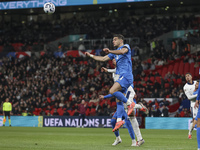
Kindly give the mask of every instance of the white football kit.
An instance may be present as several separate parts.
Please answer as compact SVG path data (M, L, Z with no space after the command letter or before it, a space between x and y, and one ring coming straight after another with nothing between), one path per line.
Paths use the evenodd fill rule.
M198 108L194 108L195 103L197 95L198 94L193 95L195 88L196 81L193 81L193 84L187 83L184 85L183 89L185 93L185 94L190 101L190 108L193 114L193 118L195 118L197 116Z

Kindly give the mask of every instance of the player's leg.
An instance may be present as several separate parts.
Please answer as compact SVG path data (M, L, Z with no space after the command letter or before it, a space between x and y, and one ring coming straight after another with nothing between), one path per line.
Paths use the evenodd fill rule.
M126 102L128 109L128 113L127 111L128 115L132 114L129 112L131 112L135 109L141 109L139 110L146 112L144 113L148 113L148 109L141 103L137 104L136 103L137 102L132 100L134 100L135 94L135 92L132 86L129 86L129 87L126 93L127 103ZM130 108L130 106L132 103L133 102L134 102L135 104L134 108Z
M198 146L198 150L200 150L200 107L199 107L197 115L197 140Z
M193 123L193 128L197 128L197 120L198 120L197 116L196 116Z
M119 100L125 103L127 102L127 98L125 97L123 93L125 93L128 88L130 85L130 84L126 78L121 78L123 77L119 78L119 80L117 80L111 88L109 92ZM134 107L135 103L133 102L131 103L132 107Z
M130 117L130 120L134 131L136 135L137 139L138 143L137 141L137 146L142 146L140 145L144 144L145 141L144 140L142 137L139 126L138 122L135 116L134 115Z
M113 95L118 99L120 100L117 100L117 111L116 109L117 115L117 120L114 130L113 128L113 132L119 129L119 128L126 122L122 121L122 114L124 111L123 101L125 104L127 101L127 100L123 93L119 91L121 91L122 90L121 85L117 82L115 82L113 86L111 88L109 92L111 92L109 93Z
M197 115L198 109L199 108L194 108L194 104L196 103L192 102L191 103L191 109L193 116L193 120L190 124L188 136L188 139L192 139L192 132L195 125L195 122L194 121Z
M9 114L8 114L9 126L11 126L11 121L10 117L10 112L8 112Z
M6 119L6 115L7 115L5 111L4 110L4 115L3 122L3 126L5 126Z
M78 129L81 125L81 122L82 116L83 115L79 114L79 119L77 127Z
M121 143L122 141L119 134L119 130L115 131L114 133L116 137L116 138L114 142L112 145L114 146ZM114 130L115 126L117 117L117 113L116 111L111 120L112 129L113 128Z
M84 128L85 120L85 114L82 114L82 128Z
M137 146L135 138L135 134L133 128L129 117L128 117L126 112L125 111L123 116L125 116L125 120L126 126L128 130L130 136L132 140L132 142L131 146Z

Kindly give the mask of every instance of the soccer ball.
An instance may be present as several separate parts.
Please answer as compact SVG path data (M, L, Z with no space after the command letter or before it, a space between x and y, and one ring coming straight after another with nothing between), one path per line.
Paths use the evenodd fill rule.
M44 4L44 12L50 14L54 13L55 11L55 5L53 3L49 2L48 2Z

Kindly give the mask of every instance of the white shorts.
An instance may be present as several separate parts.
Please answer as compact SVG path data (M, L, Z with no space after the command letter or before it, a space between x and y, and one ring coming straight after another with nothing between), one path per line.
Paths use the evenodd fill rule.
M194 108L195 102L193 102L191 101L190 105L191 103L190 107L191 105L190 109L193 115L193 118L196 118L198 110L198 108Z
M127 103L124 103L124 108L127 113L128 108L127 110L127 106L131 104L133 101L134 95L135 97L135 92L133 88L130 86L129 87L127 90L125 97L127 97L128 101L127 99Z

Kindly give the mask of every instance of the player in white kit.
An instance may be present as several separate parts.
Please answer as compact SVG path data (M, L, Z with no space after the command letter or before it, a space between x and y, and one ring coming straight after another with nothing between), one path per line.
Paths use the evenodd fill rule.
M195 90L195 86L197 81L193 81L192 79L192 75L190 73L186 73L185 76L186 82L188 82L184 85L183 89L185 93L185 94L190 101L191 101L190 104L190 108L193 115L193 119L192 123L191 123L189 128L188 139L191 139L192 137L192 132L194 125L198 122L195 119L197 115L198 109L199 108L194 108L194 107L196 100L197 94L193 94Z
M132 126L137 138L137 146L141 146L144 142L144 140L143 139L140 131L138 122L135 116L129 116L129 118L131 122ZM133 88L133 85L131 86L127 89L126 96L128 100L127 99L127 103L124 103L124 108L127 113L128 109L127 106L131 104L132 103L135 96L135 92ZM103 72L107 72L112 73L112 78L113 76L114 81L117 81L119 77L120 76L116 74L116 69L109 69L102 67L101 70ZM141 103L139 104L135 104L135 109L144 109L142 110L147 111L147 108ZM113 144L118 144L117 140L118 141L119 141L117 137L116 140ZM115 67L116 62L114 58L113 60L113 64ZM102 95L100 95L101 100L103 98L105 97ZM134 115L134 112L133 113Z

